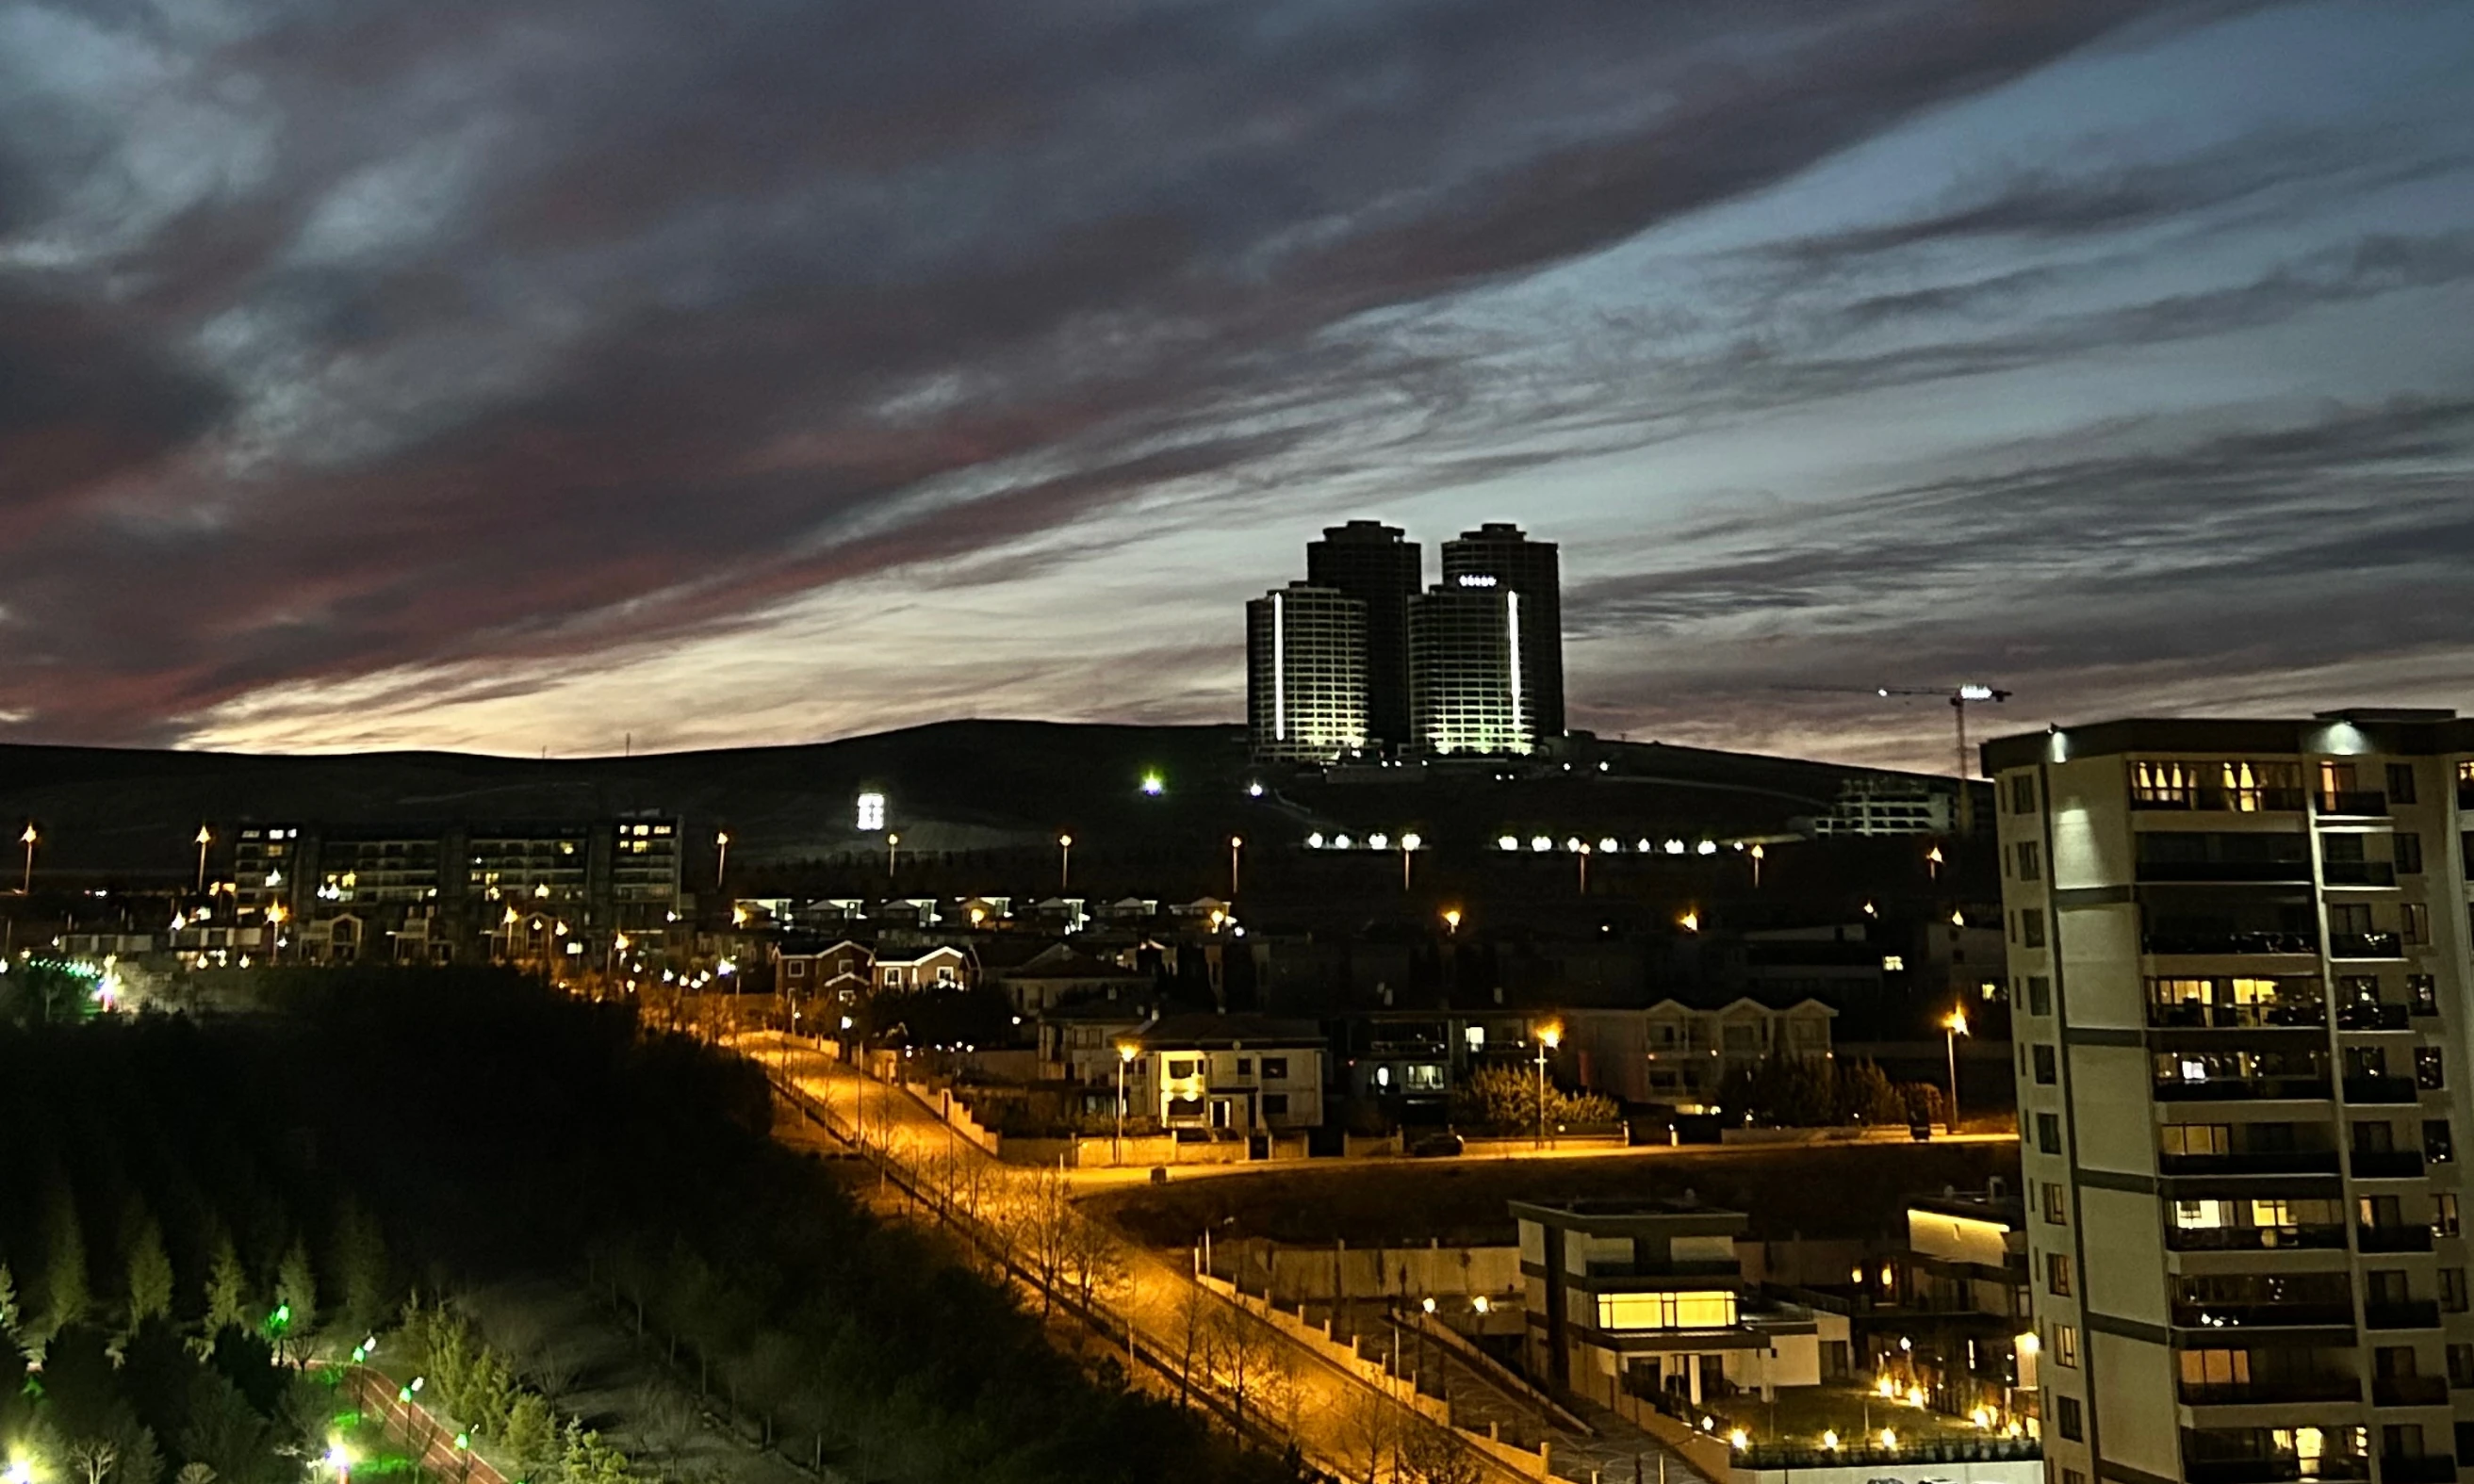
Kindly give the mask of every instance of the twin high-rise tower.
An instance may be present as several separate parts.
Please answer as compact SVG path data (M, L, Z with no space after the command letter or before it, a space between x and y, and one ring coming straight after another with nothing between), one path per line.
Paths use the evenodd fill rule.
M1507 523L1489 523L1443 545L1443 582L1420 593L1422 552L1400 529L1368 519L1330 528L1308 547L1308 577L1249 603L1249 730L1258 758L1318 763L1370 750L1420 754L1524 754L1564 730L1558 550Z

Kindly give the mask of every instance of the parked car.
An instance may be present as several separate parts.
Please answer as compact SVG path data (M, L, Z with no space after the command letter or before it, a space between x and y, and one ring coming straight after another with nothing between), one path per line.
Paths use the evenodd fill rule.
M1456 1133L1447 1130L1423 1134L1408 1143L1406 1153L1415 1158L1455 1157L1463 1153L1465 1146L1463 1138Z

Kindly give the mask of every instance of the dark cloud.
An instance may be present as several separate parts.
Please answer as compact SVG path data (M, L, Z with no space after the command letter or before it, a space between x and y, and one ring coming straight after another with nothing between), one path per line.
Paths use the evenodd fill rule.
M1521 402L1441 347L1379 349L1342 330L1366 312L1417 305L1551 266L1775 185L1885 132L2107 40L2141 41L2244 7L2157 0L1985 6L1943 0L1758 0L1719 10L1609 0L1033 6L965 0L868 8L767 0L691 8L651 0L359 0L318 7L255 0L211 21L143 7L84 9L77 59L0 70L0 243L40 248L42 295L1 254L0 562L20 575L0 598L0 712L32 713L29 735L96 738L175 735L190 716L275 685L445 665L471 697L508 682L493 671L763 625L781 603L869 574L953 562L1070 525L1090 528L1037 561L1109 547L1105 514L1182 481L1249 477L1313 445L1343 472L1411 433L1361 421L1388 396L1429 436L1526 413L1636 445L1682 424L1886 385L1993 372L2092 347L2198 336L2466 274L2466 243L2443 234L2369 236L2244 284L2043 321L2019 316L2056 281L2041 265L1959 282L1858 288L1810 315L1783 297L1919 242L2110 231L2188 206L2260 209L2294 180L2356 179L2355 147L2258 148L2088 181L2031 169L1972 187L1917 220L1805 239L1757 267L1792 332L1740 328L1712 353L1661 351L1654 371L1614 389L1566 370ZM1880 347L1864 335L2000 313L2000 330ZM1553 454L1492 449L1423 472L1502 472Z

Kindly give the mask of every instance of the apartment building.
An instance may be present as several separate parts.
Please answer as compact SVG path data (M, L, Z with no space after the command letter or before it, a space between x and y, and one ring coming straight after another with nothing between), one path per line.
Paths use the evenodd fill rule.
M2438 711L2350 710L2292 721L2124 721L1999 739L1981 750L1997 792L2048 1472L2052 1483L2348 1479L2398 1484L2452 1478L2474 1441L2474 1335L2455 1133L2469 1129L2467 825L2474 802L2474 724Z

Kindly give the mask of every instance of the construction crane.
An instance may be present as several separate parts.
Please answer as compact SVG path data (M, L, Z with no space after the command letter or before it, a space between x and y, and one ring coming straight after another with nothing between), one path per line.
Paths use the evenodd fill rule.
M1971 774L1967 741L1966 706L1971 703L1999 703L2009 699L2011 691L1977 683L1965 683L1951 689L1876 686L1876 694L1880 697L1941 697L1953 707L1955 721L1958 795L1956 802L1956 832L1963 837L1973 835L1972 793L1968 786Z

